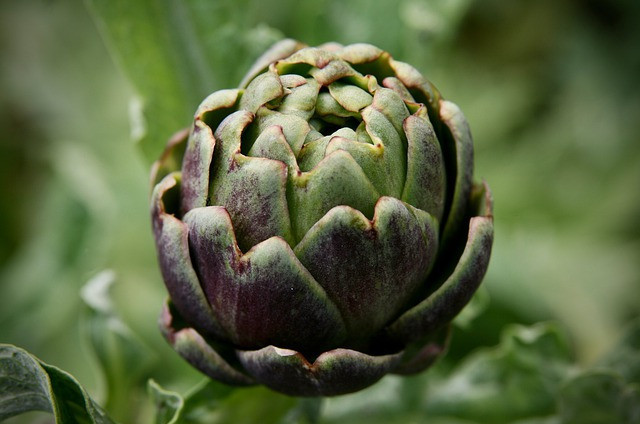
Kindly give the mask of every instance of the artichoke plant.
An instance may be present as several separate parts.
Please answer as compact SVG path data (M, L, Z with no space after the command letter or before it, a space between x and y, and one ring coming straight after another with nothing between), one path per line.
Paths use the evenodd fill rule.
M411 374L425 369L446 350L451 320L466 305L480 283L488 265L493 237L491 198L487 185L472 182L473 150L469 127L460 109L443 97L415 68L366 43L343 46L333 43L314 48L286 39L262 55L238 88L214 92L199 105L190 128L175 135L153 169L152 220L160 267L170 297L159 320L164 336L178 353L207 376L231 385L263 384L275 390L296 396L326 396L354 392L370 385L388 373Z

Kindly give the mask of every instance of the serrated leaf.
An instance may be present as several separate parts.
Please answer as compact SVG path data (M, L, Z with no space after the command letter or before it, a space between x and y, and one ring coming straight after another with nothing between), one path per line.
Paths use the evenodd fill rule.
M282 37L280 33L264 25L253 26L243 9L232 2L153 0L128 1L124 0L86 0L115 58L131 81L137 93L138 110L136 115L134 128L141 137L141 145L144 155L150 162L156 160L171 135L189 125L196 107L205 96L217 89L236 87L254 59L269 46Z
M0 349L0 421L19 414L31 411L45 411L53 413L57 423L82 423L105 424L113 422L77 381L68 373L50 365L46 364L22 349L11 345L1 344Z

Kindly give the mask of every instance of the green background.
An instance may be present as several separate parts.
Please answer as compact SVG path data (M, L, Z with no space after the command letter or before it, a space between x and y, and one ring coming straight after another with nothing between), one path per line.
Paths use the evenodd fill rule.
M0 6L0 340L23 347L47 362L71 372L99 402L108 392L86 334L87 308L79 295L81 286L104 269L114 270L117 279L112 291L115 311L152 352L153 360L131 392L129 411L113 413L124 422L151 416L143 382L150 376L168 389L184 392L202 379L173 352L157 332L156 320L166 293L157 267L148 214L148 167L170 133L186 126L199 101L215 89L235 87L254 59L271 43L286 36L314 45L329 41L373 43L416 67L465 112L474 134L476 178L488 180L495 198L495 245L490 267L478 299L458 322L450 354L434 375L457 366L468 353L497 344L505 326L555 320L568 335L572 359L577 367L588 368L614 346L628 322L640 314L640 3L632 0L511 1L485 0L411 0L374 2L363 0L159 1L56 0L4 1ZM387 422L422 422L420 388L431 377L427 374L403 380L392 376L363 394L325 402L323 418L329 422L354 422L387 407ZM244 405L246 416L228 422L251 422L257 415L268 421L268 411L289 408L291 400L259 388L234 392L225 406ZM506 414L478 422L511 422ZM47 420L47 415L33 414L17 420ZM414 402L399 408L393 396ZM263 397L269 405L250 399Z

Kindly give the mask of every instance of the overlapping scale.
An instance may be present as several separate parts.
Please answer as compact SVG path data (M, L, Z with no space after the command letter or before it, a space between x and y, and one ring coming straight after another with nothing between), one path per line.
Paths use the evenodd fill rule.
M312 227L295 249L296 256L324 288L329 296L342 312L349 333L348 338L356 346L360 344L400 312L402 307L427 276L438 248L437 222L426 212L413 208L392 197L381 197L377 203L374 216L371 220L354 208L343 206L334 207Z
M436 88L414 68L372 45L358 44L344 47L333 42L315 49L287 39L263 55L245 77L240 89L219 91L206 98L198 108L188 139L181 133L154 167L153 223L162 273L172 300L160 321L166 338L181 355L207 375L230 384L263 384L287 394L313 396L347 393L371 385L389 371L402 374L418 372L431 364L447 348L448 324L474 293L487 267L493 233L489 192L484 188L487 207L479 207L472 195L473 150L471 136L463 114L453 103L443 100ZM443 252L457 257L438 258ZM181 172L173 172L181 160Z
M189 246L193 256L193 263L213 313L228 337L235 345L249 348L273 344L312 352L339 343L344 336L344 326L340 314L323 289L297 259L290 247L282 238L273 237L258 244L244 254L240 251L235 238L234 227L225 208L216 206L190 210L183 219L189 230Z

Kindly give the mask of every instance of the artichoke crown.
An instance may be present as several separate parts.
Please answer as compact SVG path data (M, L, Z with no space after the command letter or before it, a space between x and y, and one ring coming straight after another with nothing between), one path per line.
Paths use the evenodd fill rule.
M193 365L212 377L230 384L263 384L293 395L330 395L351 392L372 384L388 372L411 373L425 369L445 348L449 322L468 301L482 279L488 263L493 235L490 194L486 186L472 184L473 149L469 128L459 107L445 100L418 71L374 46L363 44L310 47L284 39L259 59L238 89L215 91L198 106L191 128L176 135L152 170L152 219L160 265L170 298L161 318L161 328L172 346Z

